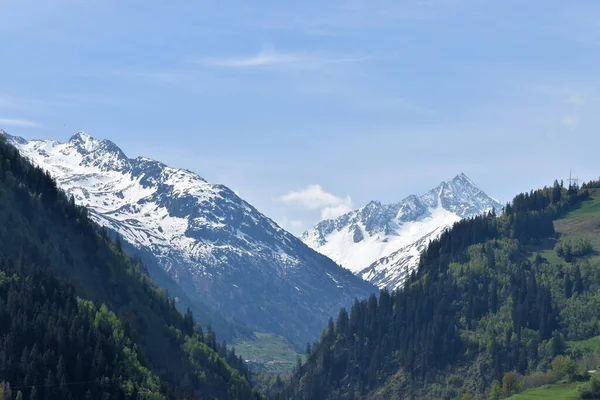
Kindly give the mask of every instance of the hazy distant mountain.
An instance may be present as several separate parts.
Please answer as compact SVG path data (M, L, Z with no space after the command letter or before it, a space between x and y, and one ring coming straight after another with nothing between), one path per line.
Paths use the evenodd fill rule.
M436 238L456 221L494 209L499 213L501 204L478 188L466 175L460 174L450 180L442 183L422 196L412 195L397 203L383 204L375 200L361 208L350 212L336 219L322 221L302 235L302 240L309 246L332 259L362 278L371 282L379 287L395 288L401 285L409 274L418 264L419 254L431 240Z

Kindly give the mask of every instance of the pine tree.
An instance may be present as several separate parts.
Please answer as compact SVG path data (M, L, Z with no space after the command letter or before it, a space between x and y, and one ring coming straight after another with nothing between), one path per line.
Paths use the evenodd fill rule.
M121 238L119 233L117 233L115 239L115 246L117 250L120 254L123 254L123 251Z
M564 285L565 291L565 295L567 299L571 298L573 290L573 283L572 281L569 273L568 272L565 276Z
M349 317L347 312L345 308L341 308L337 318L336 327L338 334L345 335L347 332L349 325Z
M552 354L553 357L559 355L563 353L566 346L564 339L560 333L560 332L556 330L552 332L551 346Z
M301 355L297 355L296 362L295 371L297 372L301 371L302 365L302 360L300 356Z
M496 280L495 279L492 283L491 288L490 302L490 306L492 313L496 313L498 310L498 285Z
M44 382L44 396L45 400L49 400L54 398L54 394L55 392L54 388L55 384L55 380L54 375L51 370L48 370L48 373Z
M580 267L577 265L575 269L574 278L574 289L575 293L580 294L583 292L583 283L582 281Z
M327 332L326 336L332 340L334 339L335 335L335 326L332 317L330 317L328 321L328 325Z

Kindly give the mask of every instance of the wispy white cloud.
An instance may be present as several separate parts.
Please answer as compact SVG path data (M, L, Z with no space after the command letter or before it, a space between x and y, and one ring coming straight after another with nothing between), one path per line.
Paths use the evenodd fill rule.
M324 220L330 219L334 219L347 213L353 210L352 209L351 205L345 204L340 204L334 206L326 207L321 210L321 219Z
M229 68L240 68L283 67L305 69L311 69L320 67L328 64L358 62L365 59L365 57L349 56L331 56L315 53L285 52L278 51L271 47L266 47L257 53L252 55L218 58L205 58L193 60L197 63L209 66Z
M319 184L312 184L301 190L295 191L290 191L276 199L277 201L288 204L311 210L320 210L322 219L332 219L344 214L352 210L352 200L350 196L340 197L326 191Z
M42 124L36 122L24 119L8 118L4 118L0 117L0 128L1 126L22 127L40 127L41 125Z

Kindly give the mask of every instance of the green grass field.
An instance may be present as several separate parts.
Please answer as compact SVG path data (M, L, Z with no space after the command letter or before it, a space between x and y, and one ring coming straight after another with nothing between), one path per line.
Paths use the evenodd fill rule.
M590 242L595 252L586 258L590 261L596 261L600 264L600 192L593 191L590 199L585 201L576 209L570 212L562 218L554 222L555 230L561 236L572 239L583 238ZM530 247L532 261L536 253L538 253L551 264L567 264L564 259L561 259L554 250L554 242L550 241L541 245Z
M254 332L254 339L237 339L233 345L236 349L236 353L240 355L245 359L254 361L249 365L274 373L287 373L291 371L296 362L297 353L289 342L283 337L268 333Z
M563 218L554 222L556 232L568 238L583 238L589 241L596 252L587 259L600 262L600 194L596 190L590 199L583 202L580 207L570 212ZM556 258L551 254L547 253L541 255L552 262L559 260L557 257Z
M581 207L570 212L566 215L564 219L570 219L577 218L590 215L600 215L600 198L597 193L593 193L591 199L587 200L582 203Z
M574 349L578 348L582 350L583 353L593 353L597 352L600 348L600 336L596 336L586 340L576 341L569 341L568 344L569 348Z
M571 400L580 399L576 388L579 383L572 383L570 384L564 384L546 385L539 388L528 390L508 398L511 400L529 400L546 399Z

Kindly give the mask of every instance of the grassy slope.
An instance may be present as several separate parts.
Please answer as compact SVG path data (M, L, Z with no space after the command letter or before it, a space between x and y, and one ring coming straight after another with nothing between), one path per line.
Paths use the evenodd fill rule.
M596 336L586 340L578 341L572 341L567 343L570 348L577 348L581 349L584 353L591 353L598 352L600 348L600 336Z
M236 353L241 355L244 359L251 360L255 360L249 364L259 369L263 369L268 372L277 373L289 373L295 365L298 354L286 338L274 334L255 332L252 339L242 337L238 337L235 341L233 345L236 349Z
M570 212L562 218L554 222L555 229L558 234L570 238L584 237L589 240L593 245L596 251L596 255L600 255L600 190L596 189L590 189L591 198L583 202L580 207ZM530 249L533 261L533 255L539 253L549 262L553 264L565 264L564 260L559 257L553 249L556 240L550 239L542 245L532 246ZM600 262L600 257L597 258Z
M588 200L579 208L570 212L564 219L572 219L585 216L592 215L600 215L600 189L590 189L591 198Z
M582 237L591 241L596 251L600 246L600 190L592 189L590 199L583 202L580 207L570 212L562 219L555 221L555 230L559 233L568 237Z
M590 189L590 199L583 202L580 207L570 212L562 218L554 222L555 230L563 237L572 239L579 238L584 238L590 241L595 251L591 256L585 257L590 263L600 265L600 190L596 189ZM546 260L552 264L569 264L559 257L553 249L553 243L549 243L541 248L532 249L534 253L539 252Z
M570 384L564 384L546 385L539 388L529 390L510 397L507 399L514 400L535 400L540 399L575 400L580 398L577 392L576 388L579 383L572 383Z

